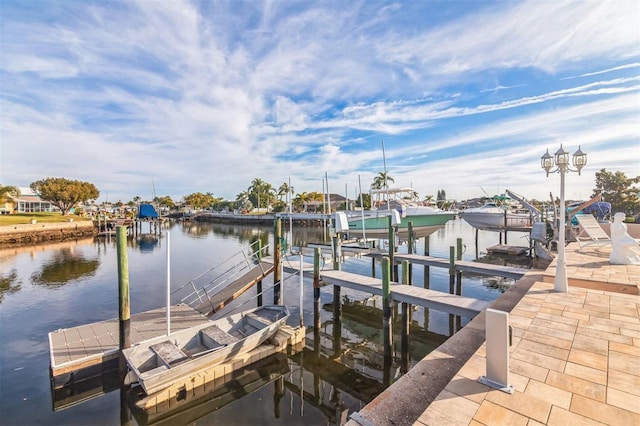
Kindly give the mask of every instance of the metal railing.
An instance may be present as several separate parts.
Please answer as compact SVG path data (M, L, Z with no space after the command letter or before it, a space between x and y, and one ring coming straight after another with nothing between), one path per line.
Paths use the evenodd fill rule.
M172 292L172 296L187 293L180 298L180 302L195 308L197 306L203 303L208 302L213 295L242 275L258 265L262 267L260 260L260 251L266 253L269 245L260 248L257 241L249 245L249 250L242 250L233 254L228 258L192 279Z

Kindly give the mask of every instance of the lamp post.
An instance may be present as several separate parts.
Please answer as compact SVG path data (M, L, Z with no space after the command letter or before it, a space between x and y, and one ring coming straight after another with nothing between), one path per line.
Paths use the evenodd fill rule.
M558 254L554 284L554 291L566 293L568 290L568 284L565 257L565 199L564 195L565 185L565 174L569 171L577 171L580 176L581 170L587 163L587 155L581 151L580 147L573 155L572 163L576 170L569 168L569 153L565 151L562 146L552 157L549 153L548 148L545 154L541 158L541 167L545 170L547 174L556 172L560 173L560 205L559 209L560 213L559 230ZM555 169L551 169L555 166Z

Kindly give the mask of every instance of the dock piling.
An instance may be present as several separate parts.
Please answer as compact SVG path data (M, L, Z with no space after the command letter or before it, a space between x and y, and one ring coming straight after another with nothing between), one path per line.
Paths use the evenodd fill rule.
M282 235L281 228L281 219L277 218L274 222L274 288L273 301L275 305L279 305L282 303L281 286L281 282L282 278L281 273L281 239Z
M320 347L321 321L320 314L320 268L321 248L315 248L314 253L314 271L313 278L314 300L314 351L319 357L321 352Z
M392 361L392 328L391 307L393 303L391 296L390 263L390 259L386 257L383 257L381 262L382 268L382 276L383 320L383 335L384 357L384 365L383 384L388 385L390 381L390 368Z
M402 325L401 338L401 369L402 373L406 373L408 370L408 347L410 319L409 316L409 304L404 302L401 304L401 321ZM411 265L408 260L403 260L402 265L402 284L406 285L410 285L410 279Z

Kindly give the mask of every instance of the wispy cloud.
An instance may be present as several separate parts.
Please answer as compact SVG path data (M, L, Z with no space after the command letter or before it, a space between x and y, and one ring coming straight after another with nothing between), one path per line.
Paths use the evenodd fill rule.
M358 175L369 182L381 168L380 139L385 139L391 171L399 184L411 182L422 195L443 188L461 198L477 194L476 181L511 180L523 188L511 188L529 196L544 196L537 168L540 152L553 141L571 140L591 151L589 168L614 168L637 175L638 154L631 149L638 144L640 34L635 27L640 7L635 1L591 2L481 2L469 10L464 2L292 2L247 1L229 2L150 1L69 3L43 0L36 11L19 1L2 1L3 24L0 28L1 127L0 182L24 186L45 176L65 176L88 180L113 197L125 199L148 193L149 181L153 178L159 193L179 198L193 191L210 191L219 196L233 197L258 176L276 185L290 178L298 191L321 190L319 182L326 170L333 180L355 186Z

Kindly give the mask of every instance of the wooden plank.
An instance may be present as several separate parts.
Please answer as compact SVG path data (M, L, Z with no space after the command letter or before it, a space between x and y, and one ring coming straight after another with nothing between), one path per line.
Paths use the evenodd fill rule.
M456 261L455 266L455 270L463 272L471 272L481 275L498 276L507 278L518 279L525 275L528 270L521 268L497 265L468 261ZM444 267L449 268L449 262L447 259L413 254L395 254L396 262L400 263L404 260L408 260L410 263L429 266Z
M468 318L472 318L487 307L489 303L475 299L417 287L399 284L391 284L391 296L393 300L412 304ZM323 271L320 279L326 283L376 295L382 295L382 280L362 275L339 271Z

